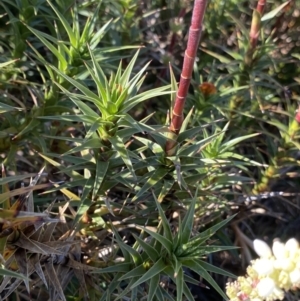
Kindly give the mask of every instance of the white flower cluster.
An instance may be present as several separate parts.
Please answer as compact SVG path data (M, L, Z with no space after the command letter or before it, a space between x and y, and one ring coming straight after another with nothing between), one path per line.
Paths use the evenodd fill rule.
M226 293L231 301L265 301L282 300L284 297L284 291L300 288L300 251L299 244L295 238L290 239L284 244L279 241L274 241L272 249L264 242L258 239L254 240L254 249L260 258L256 260L251 261L251 265L247 269L247 277L239 277L235 282L227 283L226 288Z

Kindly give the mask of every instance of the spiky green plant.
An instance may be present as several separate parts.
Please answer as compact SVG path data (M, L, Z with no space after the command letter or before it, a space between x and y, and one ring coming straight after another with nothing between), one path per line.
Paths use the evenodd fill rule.
M170 281L176 285L176 300L194 300L187 283L200 284L185 273L187 268L193 271L200 277L204 279L226 299L226 296L216 283L208 272L221 273L219 274L230 276L231 274L211 265L204 260L207 254L224 250L228 250L232 247L205 245L206 241L219 229L232 219L232 217L194 236L192 235L193 221L197 200L196 196L190 200L189 208L185 214L183 220L179 219L178 229L173 234L168 220L163 209L158 201L153 194L158 210L158 218L159 224L156 232L150 229L152 227L139 227L142 231L140 235L133 234L136 240L135 244L131 247L126 244L114 228L113 231L116 237L116 241L121 251L124 258L123 262L114 264L113 266L95 271L92 273L116 273L113 283L109 285L107 290L101 300L115 300L127 296L132 300L138 300L143 297L147 300L160 300L162 301L166 299L175 300L169 292ZM117 287L124 286L123 292L118 291Z

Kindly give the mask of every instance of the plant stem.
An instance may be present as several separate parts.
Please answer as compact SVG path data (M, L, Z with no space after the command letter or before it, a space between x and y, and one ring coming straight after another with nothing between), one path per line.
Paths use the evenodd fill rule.
M256 10L261 14L261 16L263 15L265 6L267 1L265 0L259 0L257 4Z
M185 101L187 96L191 78L192 76L193 67L198 48L202 30L202 25L206 7L207 0L195 0L194 5L191 23L188 39L187 47L185 53L182 71L180 79L179 86L176 97L174 105L171 119L171 123L169 127L170 131L171 131L177 135L179 132L184 118L183 113ZM169 140L166 146L166 152L173 148L177 141Z
M256 10L254 10L251 26L250 33L250 47L253 53L254 49L255 50L257 43L261 26L261 17L263 16L264 10L266 4L266 0L259 0L257 4Z

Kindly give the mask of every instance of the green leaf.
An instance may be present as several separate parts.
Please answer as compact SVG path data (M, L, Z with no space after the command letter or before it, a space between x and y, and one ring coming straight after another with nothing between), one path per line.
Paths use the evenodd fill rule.
M190 291L189 287L187 286L185 282L183 282L183 291L184 295L188 298L189 301L195 301L194 297L193 296Z
M127 273L127 272L132 270L133 264L131 263L125 262L127 263L118 263L112 266L111 266L104 268L94 269L88 273L94 273L98 274L107 273L113 273L118 272L123 273Z
M171 87L168 85L166 86L165 86L149 90L134 96L128 99L124 102L124 104L120 110L120 114L123 114L129 111L133 108L138 104L148 99L154 98L155 97L165 95L172 93L172 91L163 92Z
M17 110L20 111L24 110L23 108L19 108L10 106L3 103L0 103L0 114L3 113Z
M141 50L138 50L129 63L122 75L119 82L122 87L126 87L129 81L130 77L132 73L133 68L135 64L140 51Z
M132 200L133 201L137 200L140 197L147 191L154 187L169 173L169 169L161 167L159 167L150 175L150 173L148 179L146 182L143 186L134 197Z
M137 236L133 233L132 234L138 243L142 248L143 250L152 261L154 262L159 258L159 254L156 250L156 249L152 247L149 243L145 242L144 240Z
M78 122L86 123L88 124L92 124L96 121L98 121L99 123L100 120L98 116L97 117L85 115L56 115L54 116L41 116L37 117L38 119L55 120L61 121Z
M27 173L29 174L19 175L4 177L0 178L0 185L2 185L10 183L12 184L13 183L24 180L24 179L36 176L36 173Z
M154 199L156 203L156 207L158 208L159 214L160 220L161 218L162 225L164 232L164 237L168 239L170 241L174 240L173 239L172 233L171 229L170 224L163 210L154 193L152 193Z
M178 301L182 301L182 297L184 284L184 277L183 270L180 265L180 267L177 274L175 278L176 282L176 300Z
M171 241L158 233L152 231L144 227L139 226L137 225L138 228L140 228L149 234L163 246L163 248L165 248L169 254L171 254L173 247L172 241Z
M120 156L127 167L131 173L134 178L135 181L136 179L136 177L131 160L125 145L124 144L121 138L117 136L107 139L111 142L111 143L113 147L117 152Z
M94 200L102 183L108 170L109 162L106 162L100 161L99 156L96 162L96 172L93 191L93 197L92 197Z
M118 232L113 226L111 226L115 235L118 245L121 249L128 253L133 260L136 265L138 265L143 261L141 256L139 252L138 252L133 248L127 244L123 242L123 241ZM125 259L126 261L126 258Z
M229 277L234 279L238 277L237 276L231 273L219 268L208 263L204 261L200 260L199 259L199 264L206 270L213 273L218 274Z
M135 136L134 138L139 141L146 146L155 154L163 154L164 152L164 151L160 145L148 139L143 138L138 136Z
M77 48L78 43L78 39L74 33L73 30L66 19L56 8L51 2L52 1L47 0L47 2L52 8L57 15L59 19L63 25L69 37L70 42L73 47L76 48Z
M81 203L78 209L73 222L74 225L78 223L82 216L90 207L92 203L91 199L89 198L88 197L92 190L92 183L93 179L91 178L87 180L85 185L84 186L81 198Z
M181 127L179 134L180 136L180 133L184 133L186 130L186 129L188 126L194 110L194 107L192 107L192 108L187 115L184 120ZM177 140L178 142L178 137Z
M4 268L0 267L0 275L3 276L10 277L19 278L24 280L29 281L29 279L23 275L20 274Z
M203 147L208 144L216 137L221 133L217 133L213 135L209 137L208 137L196 142L193 144L188 146L184 146L179 149L178 154L180 157L183 156L192 156L196 153Z
M127 295L130 292L132 292L131 287L131 285L140 277L132 277L134 278L130 279L129 283L126 283L126 287L122 292L118 294L117 298L114 299L114 301L120 300L124 300L124 298L123 297ZM131 298L130 300L134 300L137 301L134 297L134 299ZM136 293L135 291L134 293Z
M196 260L186 260L188 261L184 261L183 264L202 277L221 295L225 300L228 300L228 298L224 292L221 289L212 277L200 263Z
M157 291L160 285L159 286L160 279L160 275L158 274L154 276L153 276L150 281L149 290L148 294L147 301L152 301L154 297L157 293ZM161 300L163 301L163 299L158 299Z
M158 198L158 202L161 203L169 192L170 192L175 182L174 180L168 180L164 179L163 184L163 185L159 194Z
M15 60L11 60L3 63L0 63L0 68L3 68L11 64L13 64L19 60L20 59L13 59Z
M99 114L89 106L80 100L79 98L83 98L82 95L78 94L71 93L66 89L64 87L57 83L55 83L64 93L65 95L69 97L76 106L78 106L78 107L83 114L94 118L99 118ZM90 97L88 100L91 101Z
M94 103L99 109L102 113L106 113L106 110L99 96L98 96L94 93L87 87L83 85L78 81L77 81L66 75L66 74L55 67L51 65L50 64L50 68L51 68L57 72L60 76L64 78L71 84L76 88L82 92L86 97L84 98ZM77 95L78 99L79 98L83 97L81 95ZM92 113L95 114L95 113L96 112Z
M231 148L242 141L243 141L250 138L255 137L261 134L259 133L253 133L255 134L251 134L235 138L227 142L223 143L222 148L221 146L221 150L222 152Z
M191 128L187 130L186 130L178 135L177 141L180 143L186 140L187 139L193 139L191 138L198 134L205 128L212 125L210 124L218 122L223 121L223 119L218 119L220 120L215 120L214 122L203 125Z
M105 289L105 290L102 297L101 297L100 301L110 301L111 294L118 288L120 284L119 280L120 276L120 273L118 273L114 275L114 276L111 280L107 289Z
M170 112L172 112L174 105L176 97L177 89L178 91L178 86L177 81L172 68L171 64L169 64L170 75L171 79L171 90L175 92L171 93L171 101Z
M102 69L96 59L92 50L88 47L91 58L93 65L93 71L86 63L86 66L96 85L98 92L99 97L101 95L104 106L107 104L108 95L107 94L106 87L107 83L107 79Z
M235 214L230 217L213 226L197 235L190 240L189 243L191 243L196 240L199 241L199 239L200 239L202 243L203 237L206 240L213 235L220 229L226 225L229 222L237 215Z
M158 286L158 290L156 292L158 300L159 301L167 301L167 300L171 301L175 301L175 300L170 294L168 291L168 289L169 288L165 289L160 286Z
M50 43L47 39L47 38L53 40L53 37L50 36L46 34L28 26L25 24L30 31L39 38L42 43L55 55L59 62L61 66L61 71L65 72L67 70L68 64L66 60L63 55L59 52L57 48L55 48L53 44ZM56 40L55 44L59 44L60 43ZM56 69L57 70L54 66L49 66Z
M138 277L144 275L146 272L146 270L143 264L142 264L138 266L137 267L132 269L120 278L120 281L128 279L135 277Z
M290 0L288 1L287 1L282 4L268 13L264 15L261 19L262 22L267 21L274 18L274 17L288 5L290 4L291 0Z
M90 47L91 49L95 49L98 45L100 41L104 35L110 28L112 24L113 19L112 19L108 21L100 28L98 29L97 30L96 34L94 34L90 42ZM95 22L98 22L99 18L98 20L99 16L97 15L96 14L96 18ZM136 47L130 46L130 48L134 48ZM119 47L118 50L120 50ZM117 52L117 49L116 50Z
M160 258L143 276L131 286L131 290L132 289L135 287L157 275L159 275L166 267L165 263L163 258Z
M180 227L178 235L180 235L180 239L178 241L179 245L183 245L187 243L189 240L192 232L194 220L195 207L197 199L197 191L189 206L189 208L182 222L181 229Z
M99 149L99 148L103 147L103 145L100 140L99 138L93 138L95 139L90 139L84 140L80 142L77 142L78 146L75 147L68 151L63 154L64 156L67 155L71 154L75 152L81 152L85 150Z
M229 64L233 61L224 56L209 50L202 48L201 49L202 51L217 59L222 63L227 64Z
M232 13L228 11L226 11L226 14L230 16L230 17L234 22L239 29L244 35L244 36L248 36L247 35L249 31L247 27L246 27L244 22L239 18L237 17Z

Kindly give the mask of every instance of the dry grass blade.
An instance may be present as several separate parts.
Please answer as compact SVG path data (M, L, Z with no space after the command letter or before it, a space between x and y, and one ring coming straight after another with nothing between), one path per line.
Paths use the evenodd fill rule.
M13 283L11 277L5 277L3 282L1 284L0 288L0 292L4 292L3 296L1 296L2 298L2 300L4 300L10 296L11 294L15 292L18 286L20 286L23 281L24 280L17 278ZM34 269L30 268L28 272L28 278L34 271ZM5 292L5 289L8 290Z
M48 275L49 282L49 286L50 300L53 301L59 300L60 299L51 299L51 297L54 298L56 298L55 297L57 293L59 297L62 301L66 301L63 290L61 285L61 281L58 278L52 262L49 262L45 264L45 269Z
M82 293L83 291L84 298L85 300L89 300L89 296L87 287L84 272L82 270L78 269L74 269L73 271L75 275L79 282Z
M51 237L57 225L57 223L50 223L52 224L48 224L41 238L41 242L46 242L51 240Z
M23 280L25 284L26 288L28 292L30 291L28 275L28 266L26 250L24 249L19 248L15 253L15 259L19 269L19 272L24 275L27 279L25 280Z
M45 255L54 254L63 255L63 253L62 252L50 247L43 243L41 243L37 241L33 241L27 237L21 232L20 234L20 238L18 240L14 245L18 246L18 247L26 249L34 253L42 254Z
M33 267L33 268L48 290L48 284L46 280L45 275L43 271L42 267L40 263L40 257L39 255L35 255L30 258L30 263Z

